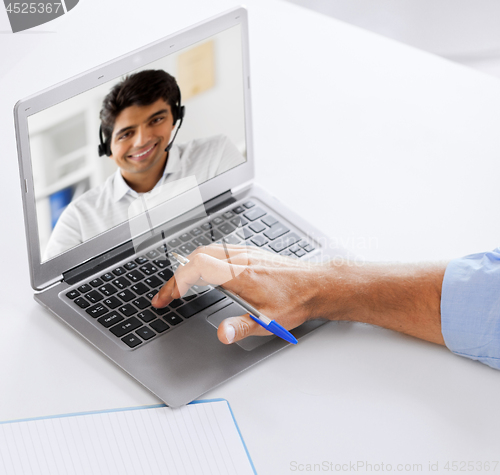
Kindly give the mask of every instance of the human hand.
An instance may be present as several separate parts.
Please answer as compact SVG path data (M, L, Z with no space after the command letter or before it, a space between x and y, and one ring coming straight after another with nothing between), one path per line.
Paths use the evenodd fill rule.
M152 302L153 306L161 308L169 304L172 300L182 297L192 285L220 285L238 295L271 319L275 320L288 330L295 328L314 316L316 290L323 271L323 266L280 256L254 247L213 244L209 246L199 248L188 257L190 262L184 266L179 266L174 275L161 289ZM251 335L270 335L267 331L251 319L248 314L226 319L219 326L217 334L220 341L226 344L233 343Z

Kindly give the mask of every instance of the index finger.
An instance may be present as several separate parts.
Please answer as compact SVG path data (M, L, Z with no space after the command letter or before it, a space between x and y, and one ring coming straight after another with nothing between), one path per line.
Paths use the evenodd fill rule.
M220 259L205 253L201 252L193 255L191 260L185 266L179 266L174 275L162 288L153 299L152 304L156 307L164 307L174 299L179 298L193 285L202 280L203 284L221 285L231 280L245 270L248 263L248 258L246 253L239 253L231 257L231 263L224 259Z

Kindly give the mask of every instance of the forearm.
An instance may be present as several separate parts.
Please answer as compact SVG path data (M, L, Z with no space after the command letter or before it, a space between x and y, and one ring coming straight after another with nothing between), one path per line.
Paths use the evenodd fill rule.
M444 345L441 329L440 305L441 301L441 290L446 264L427 265L377 264L369 264L361 266L349 265L336 266L332 263L322 268L317 290L311 302L313 317L323 316L332 320L348 320L368 323L411 335L421 339Z

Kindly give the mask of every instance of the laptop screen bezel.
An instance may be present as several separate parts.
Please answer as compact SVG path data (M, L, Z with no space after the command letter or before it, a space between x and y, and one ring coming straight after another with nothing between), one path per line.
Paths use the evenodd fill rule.
M246 162L198 186L203 203L229 190L240 187L252 180L254 176L253 146L251 120L249 68L248 24L246 8L239 7L157 41L40 92L18 102L14 109L15 124L28 251L32 287L36 290L40 290L62 279L63 273L131 240L129 223L125 222L45 262L42 262L36 208L33 174L29 142L28 117L72 97L162 58L213 36L239 24L241 28L244 109L245 119ZM181 195L168 202L175 207L177 200L183 200Z

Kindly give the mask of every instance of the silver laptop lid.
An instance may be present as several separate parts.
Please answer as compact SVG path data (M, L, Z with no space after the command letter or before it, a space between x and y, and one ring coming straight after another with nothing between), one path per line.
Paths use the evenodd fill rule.
M118 140L126 140L127 130L119 137L115 134L119 127L114 127L109 139L105 130L100 132L101 121L99 115L105 97L115 85L139 72L165 71L175 78L179 87L185 112L182 122L178 120L168 140L175 138L162 178L165 188L172 177L186 178L186 173L196 175L198 197L205 202L229 190L242 187L254 178L251 121L247 13L244 8L238 8L153 43L18 102L14 111L32 287L39 290L61 279L63 273L111 249L131 240L136 229L124 213L111 218L101 216L103 195L107 191L109 203L117 201L126 191L128 182L122 178ZM187 192L181 192L156 208L156 215L168 220L186 211L190 204ZM86 228L71 241L74 229L65 227L71 213L77 206L81 214L70 219L87 221ZM180 171L182 163L199 163L205 156L226 166L203 166L196 172ZM96 202L96 228L87 224L92 220L92 210L85 209L86 204ZM139 161L150 153L147 143L132 159ZM182 104L176 103L170 108L174 119ZM98 156L98 145L112 156ZM110 138L114 146L105 149Z

